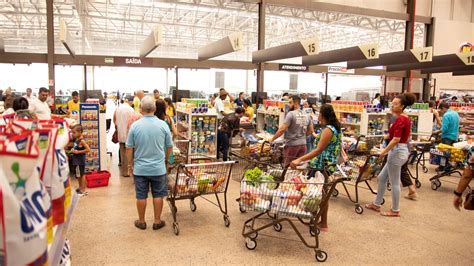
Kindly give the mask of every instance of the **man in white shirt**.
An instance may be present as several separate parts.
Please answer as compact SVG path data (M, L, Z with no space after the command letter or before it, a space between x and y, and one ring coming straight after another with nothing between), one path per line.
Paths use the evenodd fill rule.
M38 94L38 98L32 100L30 105L29 106L29 111L40 120L47 120L51 119L51 111L50 107L47 103L46 101L49 95L49 92L47 88L41 87Z
M214 105L217 115L218 120L221 120L226 114L225 110L225 106L224 101L228 100L227 99L227 93L225 90L221 89L219 93L220 94L218 98L215 99L215 101Z
M24 95L23 97L27 99L30 106L32 104L32 100L37 98L32 95L32 90L31 88L27 88L26 93L25 97Z
M134 110L131 106L133 103L133 97L130 97L129 101L120 105L116 110L114 114L113 120L116 127L120 149L119 148L120 156L120 161L122 176L129 177L128 160L126 154L126 148L125 144L127 139L127 123L130 116L134 114Z

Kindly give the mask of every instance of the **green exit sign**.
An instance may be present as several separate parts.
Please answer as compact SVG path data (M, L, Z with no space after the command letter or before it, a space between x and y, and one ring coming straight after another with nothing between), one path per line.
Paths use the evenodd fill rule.
M106 64L113 64L114 62L114 58L108 57L107 56L104 60Z

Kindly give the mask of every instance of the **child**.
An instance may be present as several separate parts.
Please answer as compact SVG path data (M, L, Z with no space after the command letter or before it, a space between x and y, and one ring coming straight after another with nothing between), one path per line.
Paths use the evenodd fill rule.
M80 197L85 196L89 193L85 192L86 186L84 178L86 156L86 153L90 152L90 147L83 138L82 134L83 130L82 125L78 124L72 127L72 132L74 140L74 145L70 152L71 152L72 156L72 172L73 176L76 176L77 167L79 167L80 175L78 179L79 183L79 187L76 191Z

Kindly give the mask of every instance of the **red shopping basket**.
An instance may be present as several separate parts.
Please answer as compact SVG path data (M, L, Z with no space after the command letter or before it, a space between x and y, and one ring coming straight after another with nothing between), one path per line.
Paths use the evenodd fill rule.
M96 171L98 172L94 172L86 174L85 173L85 178L87 183L87 187L90 188L100 187L104 186L108 186L110 176L112 175L107 171Z

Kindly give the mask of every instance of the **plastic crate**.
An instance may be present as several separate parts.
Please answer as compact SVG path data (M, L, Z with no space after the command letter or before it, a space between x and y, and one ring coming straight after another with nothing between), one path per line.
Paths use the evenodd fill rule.
M94 172L86 174L85 175L86 182L88 188L92 188L99 187L108 186L110 176L112 175L107 171L97 171L99 172Z

